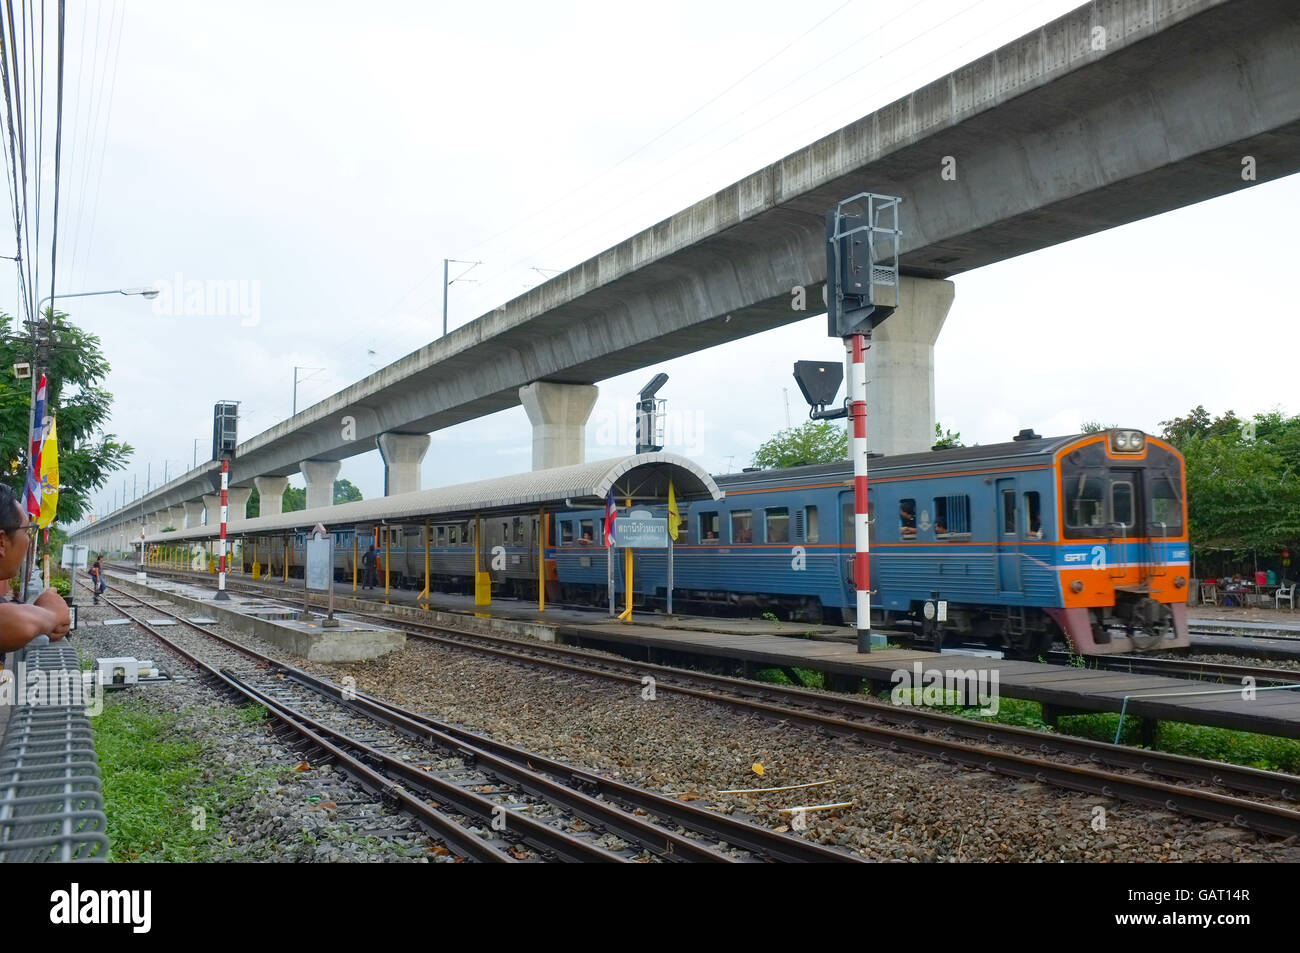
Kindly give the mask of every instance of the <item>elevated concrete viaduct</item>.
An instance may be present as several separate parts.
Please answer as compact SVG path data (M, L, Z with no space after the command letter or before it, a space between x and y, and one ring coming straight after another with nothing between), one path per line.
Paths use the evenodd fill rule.
M233 467L232 484L294 473L307 461L337 461L373 449L386 434L424 434L517 405L524 389L538 382L582 386L791 322L821 310L820 283L825 280L824 214L835 202L862 190L903 196L903 305L881 328L871 367L874 449L894 451L927 447L933 433L933 345L952 300L951 275L1300 171L1300 6L1292 0L1099 0L1089 3L710 196L240 445ZM215 487L216 464L207 464L151 494L151 508L190 501ZM574 450L575 409L567 419L532 419ZM792 309L794 287L807 288L807 311ZM535 466L555 447L534 441Z

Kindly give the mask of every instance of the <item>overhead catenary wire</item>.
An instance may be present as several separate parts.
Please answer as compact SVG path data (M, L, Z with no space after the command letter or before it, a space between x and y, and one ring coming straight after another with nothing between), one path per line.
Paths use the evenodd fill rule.
M592 186L717 102L748 79L759 72L850 5L855 1L846 0L827 15L735 80L718 93L658 134L580 185L543 206L513 221L511 225L475 243L461 253L468 254L486 246L502 236L516 232L528 222ZM398 308L409 296L437 273L436 268L426 273L387 309L378 316L376 321L386 317Z
M821 95L871 67L875 66L956 19L987 3L989 0L975 0L955 13L923 30L878 56L863 66L823 86L795 104L784 109L723 144L703 157L690 155L685 151L703 141L728 124L724 123L682 147L680 154L693 164L711 158L741 139L766 126L816 97ZM529 254L515 260L482 280L482 286L493 285L507 276L512 270L535 256L580 233L591 225L608 218L610 212L618 211L679 175L679 170L674 169L612 207L602 206L599 214L588 218L568 231L543 245L530 247ZM914 9L914 5L880 26L893 22Z

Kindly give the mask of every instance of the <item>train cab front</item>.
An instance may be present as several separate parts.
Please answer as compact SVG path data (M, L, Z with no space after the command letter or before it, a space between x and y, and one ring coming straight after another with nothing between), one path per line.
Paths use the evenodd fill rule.
M1177 450L1166 442L1132 429L1113 429L1082 437L1057 453L1059 543L1057 561L1063 607L1052 613L1076 652L1091 655L1188 648L1190 644L1187 619L1187 600L1190 569L1184 462Z

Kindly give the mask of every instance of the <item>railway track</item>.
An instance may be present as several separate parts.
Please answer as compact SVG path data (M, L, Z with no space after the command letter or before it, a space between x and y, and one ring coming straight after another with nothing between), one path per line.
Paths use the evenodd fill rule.
M349 611L347 617L373 620L436 644L497 658L640 687L646 674L656 678L656 689L729 706L779 720L798 723L897 751L906 751L1013 777L1038 781L1077 791L1141 803L1286 837L1300 834L1300 777L1246 767L973 720L910 706L895 706L859 696L830 694L597 655L585 651L506 636L475 633L371 613ZM243 590L266 598L268 589L244 585ZM1236 795L1245 793L1268 800L1255 800Z
M1241 684L1244 678L1253 678L1257 684L1300 685L1300 673L1266 666L1250 666L1175 658L1131 656L1100 656L1087 659L1086 667L1107 670L1140 673ZM1065 652L1053 652L1043 655L1047 661L1058 664L1071 664L1077 657Z
M547 860L616 862L656 860L723 863L757 859L830 862L855 861L852 855L602 777L436 721L339 686L207 630L164 607L109 586L149 611L166 614L184 628L184 636L171 639L112 599L108 604L238 694L267 708L281 723L339 760L344 769L385 797L386 803L412 811L425 827L466 858L491 861Z

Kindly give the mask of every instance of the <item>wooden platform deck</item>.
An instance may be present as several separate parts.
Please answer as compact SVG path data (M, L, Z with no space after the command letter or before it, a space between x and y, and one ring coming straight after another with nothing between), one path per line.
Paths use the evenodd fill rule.
M1061 714L1085 712L1121 712L1141 719L1176 721L1300 739L1300 689L1257 691L1252 699L1243 697L1242 691L1230 685L1138 674L1129 674L961 654L889 649L860 655L853 644L765 634L745 635L676 630L662 627L606 622L557 626L557 636L567 641L644 646L651 660L661 651L730 659L752 667L802 667L841 677L863 679L884 688L898 683L897 671L912 672L917 662L926 670L996 670L1000 696L1040 702Z

